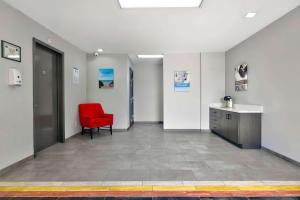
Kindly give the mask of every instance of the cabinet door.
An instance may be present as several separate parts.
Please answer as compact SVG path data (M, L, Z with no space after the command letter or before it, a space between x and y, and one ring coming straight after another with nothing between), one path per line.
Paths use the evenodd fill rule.
M228 121L227 116L228 113L225 111L221 111L221 115L220 124L219 134L226 138L228 137L227 134Z
M226 137L233 142L238 144L240 142L238 141L239 135L239 115L238 113L228 112L226 114L227 121L226 119L227 123Z

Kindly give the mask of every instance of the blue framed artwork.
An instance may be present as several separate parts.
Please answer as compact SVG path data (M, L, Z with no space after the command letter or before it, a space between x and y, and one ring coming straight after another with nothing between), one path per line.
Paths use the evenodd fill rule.
M190 81L190 73L187 71L176 71L175 74L174 78L174 82L175 92L184 92L189 91L191 86Z
M100 68L99 70L98 68L99 76L99 88L113 88L114 86L114 69L112 68Z

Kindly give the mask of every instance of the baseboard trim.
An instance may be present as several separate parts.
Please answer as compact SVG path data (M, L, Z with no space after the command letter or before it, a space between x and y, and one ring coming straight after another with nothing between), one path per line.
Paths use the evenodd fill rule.
M113 132L126 132L131 128L126 128L128 129L112 129ZM101 130L104 131L110 131L110 129L108 128L100 128L100 132ZM81 134L81 132L78 133L74 135L69 138L67 139L69 139L79 134ZM89 134L89 132L86 133ZM86 130L88 130L87 128Z
M111 131L116 132L126 132L130 129L128 128L126 129L114 129Z
M0 170L0 176L8 172L21 166L22 165L26 162L34 159L34 155L30 155L32 156L29 156L19 161L14 163L14 164L9 165L9 166L4 168Z
M164 129L165 132L183 132L181 131L186 132L199 132L197 131L201 132L201 129Z
M163 124L163 121L135 121L134 124Z
M76 133L73 135L67 138L65 138L65 142L66 142L71 139L75 137L76 137L76 136L81 134L81 130L80 132Z
M285 160L289 162L298 166L299 168L300 166L300 162L297 161L287 157L281 154L267 148L262 146L262 149L272 154Z

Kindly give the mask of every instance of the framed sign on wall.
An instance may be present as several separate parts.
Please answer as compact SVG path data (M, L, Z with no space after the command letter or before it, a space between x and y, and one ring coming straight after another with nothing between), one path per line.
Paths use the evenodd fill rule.
M189 71L175 71L174 78L174 84L175 92L185 92L189 91L191 86L190 79L190 75Z
M1 40L1 55L3 58L18 62L21 62L21 47L18 46L8 42Z

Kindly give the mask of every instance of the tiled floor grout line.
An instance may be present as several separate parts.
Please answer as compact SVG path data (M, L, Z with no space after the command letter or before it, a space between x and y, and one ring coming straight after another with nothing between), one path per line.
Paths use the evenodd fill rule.
M97 182L0 182L0 186L38 186L42 185L47 186L149 186L153 185L158 186L194 186L213 185L232 186L255 185L268 185L272 186L281 185L300 185L300 181L101 181Z

